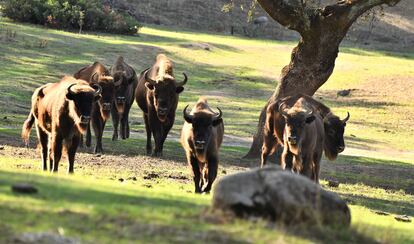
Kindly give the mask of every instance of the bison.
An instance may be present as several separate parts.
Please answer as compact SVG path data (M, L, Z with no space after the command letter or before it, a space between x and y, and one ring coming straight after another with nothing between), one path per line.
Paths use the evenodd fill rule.
M129 112L132 105L134 101L134 96L135 90L137 86L138 81L136 73L134 69L125 62L123 57L119 56L114 65L110 69L112 76L114 80L115 90L115 98L113 104L111 108L111 113L113 124L113 134L112 139L113 141L118 139L118 128L119 122L121 125L120 131L121 137L123 139L129 138L130 131L129 128Z
M60 82L46 84L35 90L32 97L32 104L30 113L22 128L22 137L27 143L29 138L31 128L35 123L39 142L40 141L43 170L47 171L47 162L49 159L50 171L57 172L62 153L63 145L67 150L69 165L68 172L73 174L74 168L74 161L77 148L79 144L81 135L85 132L90 121L93 104L99 99L102 89L98 84L94 84L90 85L86 82L82 80L77 80L72 77L64 77Z
M136 102L143 112L147 138L146 150L148 155L157 156L162 156L163 145L168 134L174 123L176 110L180 93L184 90L184 86L187 81L187 75L183 73L185 79L181 82L177 82L173 73L173 65L172 61L162 54L157 56L156 61L152 67L141 72L135 94ZM151 135L153 135L155 143L155 148L152 153Z
M290 106L292 106L299 100L306 101L307 106L311 107L315 114L320 115L323 120L324 130L324 142L323 147L325 155L328 159L333 160L337 157L337 155L343 151L345 147L343 135L347 120L349 119L349 113L344 120L339 119L339 117L333 114L329 108L311 97L303 94L298 94L298 95L287 97L277 101L268 105L266 111L266 118L264 132L264 140L262 149L261 166L263 167L266 163L268 155L275 153L278 148L284 145L283 135L285 126L285 120L279 111L279 107L282 102L284 102ZM288 157L285 162L286 162L288 168L292 168L292 162Z
M111 106L114 100L115 89L115 85L108 69L106 69L104 65L98 62L93 63L95 64L84 67L74 74L74 78L84 80L90 83L91 85L96 84L100 85L102 88L102 95L100 99L94 104L92 111L92 116L91 121L94 131L96 139L96 145L93 153L103 153L102 138L105 125L106 121L109 119L111 111ZM91 135L90 126L88 126L86 136L86 146L91 147Z
M217 175L219 156L219 149L223 140L224 132L224 126L222 118L222 111L218 108L219 113L215 113L209 106L205 99L199 99L197 103L189 114L187 111L188 105L184 108L183 115L185 122L181 134L181 143L185 151L188 163L192 168L195 190L196 193L209 192Z

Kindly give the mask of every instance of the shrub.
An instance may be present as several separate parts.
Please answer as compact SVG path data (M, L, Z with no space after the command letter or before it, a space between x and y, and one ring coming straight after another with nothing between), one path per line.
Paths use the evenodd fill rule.
M123 11L116 9L112 9L109 5L105 5L102 0L15 0L2 0L3 13L5 16L18 21L45 25L52 28L75 29L79 29L95 31L102 31L111 33L126 34L134 34L138 32L140 25L135 19Z

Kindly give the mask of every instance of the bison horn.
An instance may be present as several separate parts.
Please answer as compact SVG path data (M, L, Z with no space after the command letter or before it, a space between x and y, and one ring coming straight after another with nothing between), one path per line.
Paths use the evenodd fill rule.
M145 73L145 80L153 85L155 85L157 82L154 80L148 77L148 74L149 70L148 69Z
M283 103L281 103L278 108L279 113L280 113L285 116L289 115L285 112L285 107L287 106Z
M347 117L343 120L341 121L344 123L345 123L349 120L350 116L349 112L347 112Z
M92 84L91 87L95 89L94 97L95 96L96 96L100 95L102 91L102 87L98 84Z
M187 73L183 73L184 79L182 82L178 83L177 82L177 87L179 87L184 86L187 82L188 78L186 74Z
M70 85L67 90L69 94L74 95L76 95L76 93L71 90L72 87L76 85L76 83L74 83Z
M217 120L221 119L222 115L222 113L221 109L217 107L217 109L219 112L220 113L216 113L215 117L212 119Z
M183 116L186 121L190 123L192 121L193 117L193 115L190 115L187 111L187 109L189 105L188 105L184 108L183 112Z

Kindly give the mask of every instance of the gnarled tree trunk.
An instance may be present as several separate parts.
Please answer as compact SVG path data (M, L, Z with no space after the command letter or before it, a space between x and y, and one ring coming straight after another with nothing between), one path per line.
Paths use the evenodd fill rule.
M387 4L393 6L401 0L347 0L339 1L335 4L326 6L322 8L313 8L309 6L302 0L257 0L263 8L272 18L288 28L300 32L301 38L297 46L293 49L290 63L282 69L280 83L261 112L257 131L253 138L253 142L249 151L245 158L255 158L260 156L263 139L263 130L265 119L265 111L268 104L286 96L302 93L312 96L328 79L332 73L334 68L340 44L353 22L361 15L365 12L374 7L383 4Z

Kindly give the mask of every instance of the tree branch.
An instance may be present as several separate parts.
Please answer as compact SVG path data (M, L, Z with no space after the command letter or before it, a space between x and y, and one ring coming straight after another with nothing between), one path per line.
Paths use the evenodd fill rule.
M352 24L357 18L370 9L377 6L384 4L391 6L393 6L402 0L341 0L335 4L326 6L322 11L322 15L326 17L334 16L338 19L346 18L346 22L347 26Z
M292 30L295 30L302 34L310 29L310 19L305 8L305 5L302 0L257 0L262 7L271 17L282 25Z

